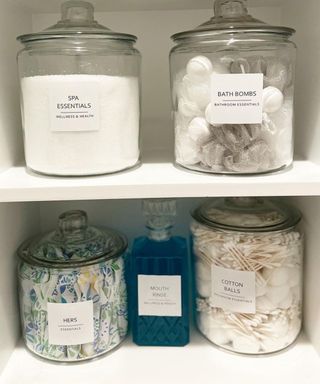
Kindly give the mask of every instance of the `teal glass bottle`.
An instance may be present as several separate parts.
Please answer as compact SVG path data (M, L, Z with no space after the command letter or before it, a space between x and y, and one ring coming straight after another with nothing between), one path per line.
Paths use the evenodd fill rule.
M171 231L176 213L176 200L144 200L143 205L143 212L146 218L146 224L148 231L148 236L137 238L134 242L131 261L131 276L130 280L131 290L131 317L133 340L136 344L146 346L183 346L189 342L188 262L188 251L186 240L180 237L171 236Z

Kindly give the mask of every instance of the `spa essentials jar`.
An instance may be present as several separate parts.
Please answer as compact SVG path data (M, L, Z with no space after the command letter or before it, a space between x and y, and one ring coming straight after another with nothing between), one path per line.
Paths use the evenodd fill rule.
M301 218L300 213L294 208L276 200L255 198L227 198L210 200L193 212L192 234L196 293L196 320L199 331L215 345L227 350L247 354L266 354L282 350L292 344L298 336L301 328L302 310L303 236L299 229L298 224Z
M47 359L63 362L73 362L93 358L108 352L118 346L126 336L128 324L127 301L127 293L125 279L125 254L127 247L127 240L120 234L110 229L88 226L86 213L82 211L70 211L59 216L59 229L31 239L22 244L18 251L19 261L18 269L21 323L24 342L29 350L38 355Z
M227 174L256 174L273 172L291 165L293 158L293 106L296 47L290 38L295 31L289 28L271 26L253 18L248 13L245 0L216 0L214 5L215 15L212 19L193 30L174 34L172 38L175 44L170 54L173 113L175 132L175 163L188 169L210 173Z
M77 176L94 175L117 172L134 166L139 162L140 80L140 54L134 46L137 39L132 35L114 32L96 22L93 15L93 5L83 1L68 1L62 4L62 20L55 25L41 32L19 36L18 40L25 46L18 54L18 63L21 86L21 103L26 163L29 169L43 174L63 176Z

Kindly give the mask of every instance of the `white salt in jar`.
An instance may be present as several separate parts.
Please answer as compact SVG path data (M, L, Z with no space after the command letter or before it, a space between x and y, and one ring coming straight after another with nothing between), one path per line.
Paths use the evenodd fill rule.
M193 242L194 266L196 289L196 316L198 329L208 339L216 345L230 351L248 354L264 354L279 351L291 345L296 339L301 329L302 313L302 288L303 236L297 226L301 218L300 213L295 209L272 199L240 198L211 200L197 209L193 214L194 220L191 227Z
M140 54L134 47L136 36L114 32L94 21L92 4L81 1L67 1L62 6L62 21L42 32L17 37L25 46L18 56L19 71L21 80L21 100L26 162L28 168L34 171L51 175L76 176L102 174L116 172L135 166L139 161L139 135L140 101L139 81L140 71Z

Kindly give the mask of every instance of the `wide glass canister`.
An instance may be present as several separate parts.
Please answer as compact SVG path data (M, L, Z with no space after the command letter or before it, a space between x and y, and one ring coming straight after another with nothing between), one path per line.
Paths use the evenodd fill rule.
M173 113L175 132L175 158L177 164L188 169L211 173L232 174L255 174L272 172L289 166L293 160L293 113L294 79L296 56L296 46L289 39L295 31L289 28L268 25L248 15L246 0L216 0L214 5L215 17L193 30L172 35L175 45L170 54Z
M298 225L302 216L295 208L273 199L243 198L212 199L193 212L192 234L196 293L196 320L198 328L203 335L214 344L227 350L247 354L264 354L279 351L291 345L299 335L302 319L303 236Z
M125 278L125 258L127 243L125 237L110 229L88 226L86 213L82 211L69 211L59 216L59 229L31 239L22 244L18 251L19 261L18 271L20 299L20 311L23 337L27 348L37 355L52 360L66 362L73 362L96 357L117 347L126 336L128 324L127 297Z
M134 46L136 36L115 32L95 22L93 14L93 6L89 3L81 1L68 1L62 4L62 20L42 32L19 36L18 40L25 46L18 54L18 62L21 85L21 102L26 162L28 169L44 174L70 176L94 175L116 172L132 167L139 163L140 80L140 54Z

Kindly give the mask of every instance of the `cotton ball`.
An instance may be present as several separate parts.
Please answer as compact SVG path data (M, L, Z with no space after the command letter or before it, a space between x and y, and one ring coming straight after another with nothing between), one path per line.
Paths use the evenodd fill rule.
M211 326L211 317L210 313L204 312L199 312L197 315L197 324L199 329L203 334L207 335Z
M94 355L95 354L94 345L93 343L89 343L85 344L82 344L81 348L82 352L84 355L89 357Z
M275 268L277 269L273 269L268 279L268 284L271 286L279 286L287 284L288 281L290 276L288 268Z
M201 280L211 281L211 271L210 267L209 267L201 261L197 261L195 264L195 267L197 279L203 279Z
M178 102L178 110L182 116L191 118L197 116L201 116L202 114L201 110L200 109L197 104L193 102L183 98L180 98Z
M281 286L275 287L269 286L267 291L266 296L274 305L278 305L281 302L285 300L290 293L290 288L287 286Z
M197 279L197 290L199 295L204 298L208 298L211 296L212 286L211 281L204 280L200 279Z
M290 287L292 287L300 285L301 277L301 272L300 268L299 268L293 267L295 268L288 268L289 272L289 279L288 283Z
M187 74L183 79L183 88L184 92L182 92L183 97L187 98L193 102L197 104L200 109L204 109L210 101L210 83L208 80L204 82L202 81L196 81L190 78Z
M257 297L256 302L256 308L257 312L268 313L269 313L277 308L276 305L265 296L260 296L262 297Z
M300 332L302 324L302 323L301 319L297 315L294 319L290 321L288 334L287 335L287 340L288 344L293 342L298 336Z
M189 137L186 135L182 135L176 136L175 149L177 162L187 165L192 165L196 164L201 161L200 160L200 149L198 145Z
M289 339L287 337L277 338L269 337L265 339L264 339L262 343L262 350L266 353L270 353L278 351L285 348L289 343L287 339Z
M286 336L289 331L289 323L287 318L285 317L280 317L273 320L268 324L270 328L270 332L272 333L272 337L279 338Z
M228 334L225 329L221 328L211 327L209 330L209 331L206 336L207 336L209 340L218 345L224 345L229 343L230 341Z
M296 301L300 301L302 298L302 287L300 285L296 285L296 286L291 288L291 292L293 296L293 300Z
M235 351L243 353L254 354L259 352L260 348L260 343L255 337L251 336L243 336L237 335L233 340L233 347Z
M256 282L256 297L260 297L265 295L267 291L267 284L259 283L261 282Z
M190 138L201 145L205 144L210 138L212 134L209 123L207 122L205 118L201 117L195 117L190 123L188 129L188 131Z
M212 64L210 60L207 57L203 56L196 56L189 61L187 65L187 74L191 77L189 78L199 79L209 77L212 72Z
M291 306L293 302L293 295L291 291L290 290L286 298L280 302L278 304L278 308L283 309L289 309Z
M263 111L268 113L272 113L276 112L282 107L284 100L284 96L282 92L278 89L274 87L270 86L263 89L263 97L262 95L263 101Z

